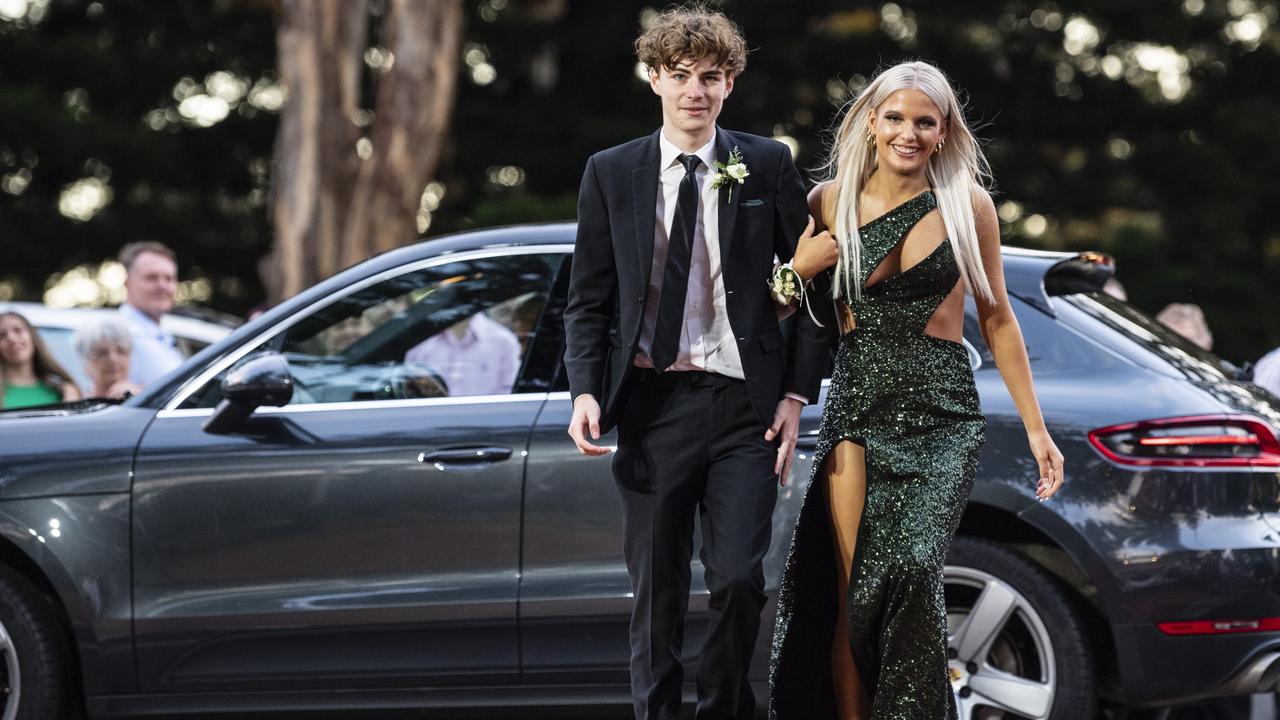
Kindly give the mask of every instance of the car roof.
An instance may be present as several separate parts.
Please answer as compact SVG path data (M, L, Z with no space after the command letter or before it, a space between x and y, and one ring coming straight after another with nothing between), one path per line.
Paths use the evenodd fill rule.
M364 275L385 270L409 262L448 253L514 246L543 245L573 245L576 237L576 222L555 222L510 226L463 232L424 240L414 244L386 252L358 266ZM1007 246L1002 246L1006 286L1009 292L1046 308L1044 281L1045 276L1055 265L1080 256L1077 252L1039 250Z

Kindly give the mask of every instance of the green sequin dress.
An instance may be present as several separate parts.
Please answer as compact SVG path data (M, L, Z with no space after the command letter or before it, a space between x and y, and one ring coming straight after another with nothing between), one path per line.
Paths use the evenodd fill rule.
M846 439L866 448L867 495L853 560L849 591L850 645L862 682L872 697L873 720L941 720L957 716L948 673L942 572L949 546L970 492L986 427L965 347L924 333L929 319L961 277L950 242L944 241L923 261L864 290L862 298L849 304L857 326L840 339L813 464L815 480L829 451ZM771 667L770 719L779 720L824 720L837 717L830 655L837 610L835 554L825 493L819 483L811 482L795 531L779 595ZM861 227L863 283L923 216L938 206L932 191L927 191Z

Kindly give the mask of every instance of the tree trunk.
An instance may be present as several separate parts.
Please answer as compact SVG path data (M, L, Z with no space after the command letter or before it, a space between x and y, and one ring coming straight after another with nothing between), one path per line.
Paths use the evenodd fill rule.
M354 117L358 107L362 56L366 41L368 11L364 0L283 0L277 34L279 76L288 94L281 117L274 153L272 215L275 242L272 252L263 260L262 275L272 305L338 270L343 256L341 248L351 194L360 168L355 146L360 134Z
M376 253L413 241L417 237L416 218L423 190L436 171L453 103L462 23L461 0L389 0L384 29L393 63L379 78L371 137L372 152L363 162L356 151L361 132L356 123L367 34L368 0L282 0L277 36L280 77L288 92L275 147L272 211L276 245L259 268L272 304Z
M394 59L391 67L381 76L376 99L371 156L362 164L347 218L341 263L348 265L417 239L416 217L424 189L436 172L452 108L457 76L463 13L460 0L389 0L385 22L388 48Z

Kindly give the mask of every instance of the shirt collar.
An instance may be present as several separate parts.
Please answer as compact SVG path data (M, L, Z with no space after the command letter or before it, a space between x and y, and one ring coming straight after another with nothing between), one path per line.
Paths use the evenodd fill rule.
M146 326L154 328L157 333L162 333L163 331L159 323L158 323L145 313L128 303L122 303L119 308L121 312L129 316L129 318L146 324Z
M660 168L664 170L679 163L678 157L686 153L666 138L665 131L659 133L660 139L661 164ZM708 142L693 153L699 157L703 164L703 169L709 169L713 167L714 153L717 129Z

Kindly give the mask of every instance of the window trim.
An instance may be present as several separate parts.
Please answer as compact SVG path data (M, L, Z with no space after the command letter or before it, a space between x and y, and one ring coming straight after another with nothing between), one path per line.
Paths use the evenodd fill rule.
M213 408L180 408L181 404L215 377L265 342L310 315L372 285L413 272L454 262L534 254L572 254L574 244L554 243L541 245L505 246L445 253L386 270L363 279L346 287L343 292L329 295L310 304L258 334L187 380L158 413L157 417L172 417L187 416L188 411L198 410L212 412ZM290 408L359 404L366 408L368 403L387 402L401 403L425 400L452 400L458 398L431 398L376 401L350 401L342 403L322 403L282 406L277 412ZM478 398L502 397L507 398L524 395L545 396L545 392L532 393L513 393L497 396L470 396Z
M483 395L429 398L412 398L324 403L308 403L276 407L264 406L255 409L254 415L282 415L334 411L351 411L424 407L471 405L521 402L542 402L548 398L548 392L532 392L495 395ZM202 418L211 416L217 408L177 408L161 410L157 414L157 418Z

